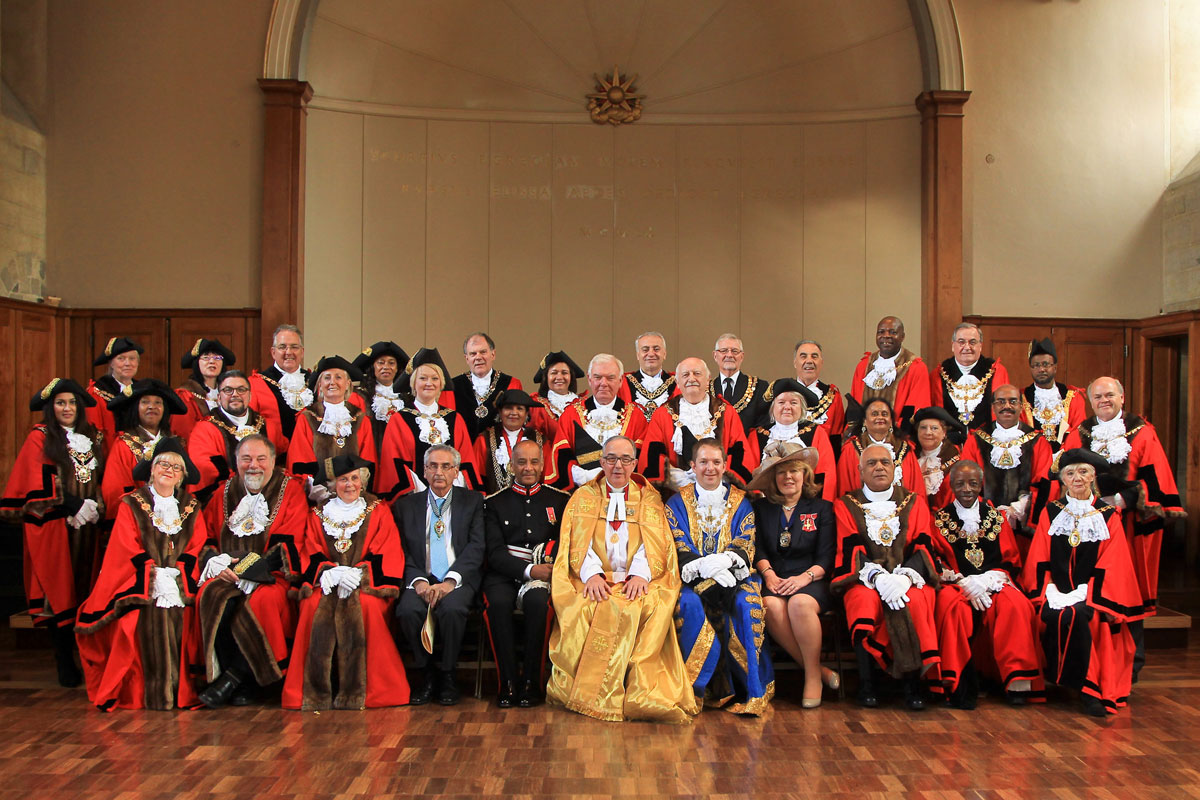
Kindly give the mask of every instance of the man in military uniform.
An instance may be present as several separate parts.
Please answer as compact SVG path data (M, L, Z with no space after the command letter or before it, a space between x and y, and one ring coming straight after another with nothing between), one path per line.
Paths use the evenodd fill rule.
M497 665L500 684L498 705L505 709L515 703L525 709L541 703L544 685L545 641L551 623L549 585L561 517L569 496L566 492L543 484L543 451L534 439L523 439L514 446L510 466L513 473L513 484L489 496L485 503L485 534L487 550L487 567L483 583L484 615ZM524 618L524 650L523 669L519 682L516 669L514 612L521 608Z

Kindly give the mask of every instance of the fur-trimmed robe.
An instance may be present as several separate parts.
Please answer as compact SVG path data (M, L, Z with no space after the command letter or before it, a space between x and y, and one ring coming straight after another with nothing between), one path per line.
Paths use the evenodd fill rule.
M194 426L187 443L188 453L200 474L200 481L194 487L194 493L206 507L219 483L228 479L236 469L235 449L240 439L235 435L238 428L219 407L206 413ZM247 427L255 433L265 435L274 442L275 438L264 417L253 410L248 410Z
M513 474L507 470L512 463L510 450L510 460L507 466L501 466L496 457L496 450L501 447L505 436L502 425L496 424L484 430L474 442L474 460L479 469L484 493L490 495L509 487L513 481ZM518 442L529 440L537 443L542 452L543 464L547 463L550 456L550 447L540 431L530 425L521 429Z
M105 460L100 441L93 441L93 451L98 467L85 484L78 480L74 469L64 469L45 458L46 425L38 423L30 432L17 456L0 502L0 518L22 524L24 537L24 583L29 612L36 625L63 627L73 625L80 601L90 592L98 570L100 555L98 525L92 524L76 529L68 525L67 519L79 512L85 498L97 501L103 519L104 507L101 492L101 467Z
M1028 530L1013 530L1024 539L1024 550L1028 549L1028 540L1051 491L1051 484L1048 476L1053 454L1049 444L1041 434L1029 426L1018 422L1020 428L1028 438L1021 446L1021 463L1015 468L1004 469L994 466L991 460L993 446L989 441L994 431L994 425L989 424L972 431L962 449L962 459L976 462L983 470L983 497L999 507L1009 506L1025 493L1031 495L1026 517Z
M104 441L110 448L115 441L117 432L115 418L113 412L108 409L107 403L118 395L123 388L109 373L97 378L89 381L86 391L97 401L96 405L83 409L88 420L94 428L104 434Z
M857 436L846 440L838 459L838 490L842 494L860 489L862 485L860 466L860 457L865 448L873 443L865 431ZM922 498L926 498L923 474L917 457L916 448L909 441L892 435L888 438L895 452L895 463L901 470L901 485L906 489L917 494Z
M389 506L366 493L366 517L352 536L350 549L343 553L334 548L335 539L327 534L317 513L312 513L303 548L303 561L307 564L300 589L300 617L282 698L282 707L301 710L350 709L404 705L409 701L409 688L401 659L388 625L393 605L403 587L404 552ZM336 589L325 595L320 587L321 574L331 566L357 566L364 572L359 588L343 600ZM336 692L333 681L335 670L338 678Z
M424 470L423 466L425 453L432 444L420 440L419 411L411 406L391 415L385 431L383 446L373 487L375 494L393 504L397 497L421 490L413 481L414 475L423 480ZM478 466L475 462L475 450L466 423L459 413L440 405L438 415L446 422L450 441L442 442L455 448L461 457L460 474L467 488L478 489L480 485Z
M1007 369L1000 361L982 356L967 371L980 380L984 387L979 403L970 415L959 409L949 391L945 390L945 384L957 382L964 374L953 357L947 359L930 372L930 405L943 407L952 416L959 418L970 430L986 425L994 419L992 408L992 393L995 387L1010 383Z
M1159 564L1162 537L1166 519L1186 517L1173 473L1155 428L1149 421L1137 415L1124 413L1126 437L1132 448L1126 460L1109 466L1110 474L1117 478L1134 482L1133 486L1121 492L1127 506L1121 515L1126 539L1145 612L1149 615L1156 613ZM1091 448L1093 428L1098 421L1094 415L1085 421L1068 436L1062 451L1078 447ZM1060 496L1062 486L1055 482L1056 496Z
M880 356L878 351L865 353L857 365L852 378L851 395L864 408L868 402L876 398L884 398L893 408L899 425L908 421L917 411L930 405L929 387L930 383L928 368L919 356L903 348L896 355L896 378L881 390L865 386L865 378Z
M670 466L685 470L689 468L692 452L697 440L690 429L680 423L679 414L682 395L676 395L655 411L649 422L640 451L638 472L656 484L668 480ZM760 461L757 438L747 439L739 416L734 407L722 398L706 395L710 417L716 423L711 437L720 441L725 449L728 475L743 485L750 480ZM676 428L682 426L682 453L676 453L672 442Z
M306 534L310 516L303 482L277 468L261 492L266 496L269 510L268 524L264 531L250 536L235 536L227 524L229 516L247 493L239 477L221 484L205 511L209 528L215 535L201 553L201 573L209 558L220 553L227 553L237 559L253 551L264 557L278 550L282 556L282 570L275 573L275 583L259 585L248 597L234 584L215 578L203 583L198 594L197 606L201 631L201 661L207 681L213 681L223 669L217 660L214 644L218 626L227 607L237 609L232 625L235 641L248 662L259 685L267 685L282 678L287 669L290 645L296 627L296 607L289 594L292 579L301 572L299 546Z
M598 408L595 399L591 396L578 398L568 405L558 420L557 439L553 444L551 457L546 466L545 482L561 489L568 489L573 486L572 465L586 470L599 469L603 445L588 433L585 423L588 414ZM641 447L647 424L645 417L640 408L617 397L613 403L612 408L618 416L618 426L614 434L624 436L634 441L637 448Z
M95 589L80 608L76 633L89 700L105 712L115 707L163 710L197 705L191 658L196 654L194 604L199 567L199 554L208 536L199 502L185 492L178 498L182 529L170 537L152 525L153 498L151 489L143 486L122 498ZM167 566L180 570L178 581L183 608L158 608L152 595L156 567Z
M847 623L854 643L862 643L881 667L897 677L922 669L926 681L938 681L937 666L940 662L934 618L935 590L939 583L931 534L932 522L924 498L900 487L894 487L890 499L896 503L899 528L890 546L878 545L868 537L865 516L859 505L869 502L860 488L834 502L838 540L831 590L844 596ZM909 604L899 610L893 610L883 604L877 591L861 582L859 572L868 561L877 563L889 572L900 566L912 568L925 579L925 587L908 589Z
M277 432L278 439L273 440L277 449L277 457L281 462L285 459L296 424L297 414L287 403L279 387L279 381L283 373L273 364L266 369L254 371L249 378L251 393L248 406L265 417L271 429ZM301 368L300 372L307 382L309 372Z
M287 467L294 475L314 477L320 473L320 464L326 460L344 454L355 454L372 463L378 463L373 432L367 412L352 403L345 403L351 415L351 432L340 447L334 435L318 432L326 409L322 400L315 400L311 406L296 415L296 422L287 454Z

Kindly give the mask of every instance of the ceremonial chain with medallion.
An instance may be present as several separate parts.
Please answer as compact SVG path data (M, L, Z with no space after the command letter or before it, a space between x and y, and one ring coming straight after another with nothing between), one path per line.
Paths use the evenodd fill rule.
M1001 527L1002 517L994 508L989 508L987 515L982 519L978 530L972 534L962 531L961 526L955 522L949 513L944 510L938 510L935 519L935 524L948 543L954 544L961 538L967 542L969 546L965 553L966 559L977 569L981 568L985 555L983 550L979 548L978 543L981 537L989 541L996 541Z
M334 548L340 553L346 553L353 545L353 532L358 529L370 509L366 508L353 519L343 522L336 521L325 515L319 510L315 511L324 525L336 529L340 532L335 536ZM354 529L348 534L346 533L347 529Z
M974 411L965 411L967 404L971 401L975 401L976 407L986 392L995 369L994 363L978 383L967 386L961 386L950 378L944 367L940 368L945 388L959 410L958 417L964 425L969 423Z
M93 476L93 472L97 463L93 455L92 447L85 451L81 451L68 447L68 451L73 463L73 467L76 479L81 484L85 484L89 482Z
M474 390L474 385L472 382L472 390L477 402L477 407L474 412L476 417L480 419L485 419L488 415L488 410L485 404L487 400L496 388L500 374L498 370L494 370L492 379L488 387L484 393L480 394Z

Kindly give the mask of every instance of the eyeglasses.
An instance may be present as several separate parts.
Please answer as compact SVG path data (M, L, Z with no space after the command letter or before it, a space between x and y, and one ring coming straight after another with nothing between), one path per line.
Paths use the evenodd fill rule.
M437 472L452 472L458 469L454 464L450 463L445 464L429 463L425 468Z
M993 405L1002 406L1010 405L1014 407L1020 405L1020 398L993 398Z
M218 391L222 394L227 396L248 394L250 391L250 387L223 387Z
M293 344L283 344L281 345L277 344L272 346L274 349L286 352L297 352L303 350L303 345Z
M977 346L981 344L981 339L955 339L954 343L960 346Z
M607 456L603 456L600 460L604 463L610 466L614 466L618 463L624 466L630 466L636 463L636 458L629 456L619 456L609 455Z
M182 474L187 469L183 464L177 464L167 461L156 461L153 466L165 469L176 474Z
M742 354L743 350L736 348L722 348L715 351L721 355L737 355Z
M217 354L204 354L199 357L199 360L204 361L211 361L222 362L224 359L223 355Z

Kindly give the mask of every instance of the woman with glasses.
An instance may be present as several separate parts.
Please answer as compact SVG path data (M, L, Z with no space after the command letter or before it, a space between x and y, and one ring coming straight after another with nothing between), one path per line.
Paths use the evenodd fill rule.
M212 410L218 406L218 396L217 377L236 364L236 356L218 340L200 338L181 359L181 368L190 371L190 375L175 391L186 407L186 412L173 420L174 433L187 443L194 426Z
M189 677L199 649L193 617L199 554L208 536L199 502L182 488L198 477L178 438L163 438L156 443L151 460L138 464L134 478L147 483L122 498L96 586L80 609L76 632L90 701L103 711L120 708L165 710L196 705L196 692Z
M102 484L102 492L107 519L114 519L120 507L119 498L141 485L134 475L135 467L141 462L149 462L156 444L161 439L172 435L170 417L184 414L186 410L184 403L167 385L155 379L134 381L129 394L121 394L108 405L116 420L118 435L108 448Z
M0 502L0 518L23 526L25 558L24 580L29 612L37 626L50 628L60 685L72 688L83 680L74 660L74 638L71 631L78 605L91 589L99 556L99 522L103 513L100 470L103 463L101 435L86 417L84 409L97 403L78 383L66 378L54 378L29 402L30 411L42 413L42 421L34 425L17 456Z

